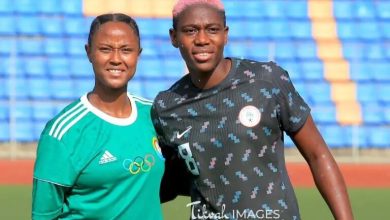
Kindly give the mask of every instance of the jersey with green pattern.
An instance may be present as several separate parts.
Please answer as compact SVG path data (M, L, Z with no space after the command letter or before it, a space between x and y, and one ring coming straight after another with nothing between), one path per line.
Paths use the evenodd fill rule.
M52 218L58 216L59 219L148 219L153 220L162 219L162 213L159 196L160 183L164 169L164 159L161 153L150 117L151 101L128 94L132 107L131 117L125 118L114 118L95 108L88 100L86 95L69 105L52 120L48 122L40 138L34 172L33 199L33 219L39 219ZM62 207L53 207L53 211L42 208L49 206L40 198L48 193L44 185L49 183L65 189L64 201L60 203Z

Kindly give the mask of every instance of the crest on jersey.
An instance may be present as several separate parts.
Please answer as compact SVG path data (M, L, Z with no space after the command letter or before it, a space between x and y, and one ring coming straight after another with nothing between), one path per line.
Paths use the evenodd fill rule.
M247 127L253 127L257 125L260 122L261 118L261 113L259 109L254 106L249 105L244 107L240 110L238 118L241 124L242 124Z
M164 159L161 149L159 145L158 140L156 137L153 137L152 142L153 147L155 150L157 154L160 158L164 160Z

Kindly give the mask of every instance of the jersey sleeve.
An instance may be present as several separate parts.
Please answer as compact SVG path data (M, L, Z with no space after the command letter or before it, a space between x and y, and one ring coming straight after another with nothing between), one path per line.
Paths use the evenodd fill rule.
M62 212L65 192L69 188L58 185L44 181L33 179L32 202L32 220L47 220L56 219Z
M298 131L304 124L307 118L310 114L310 108L308 105L295 89L287 71L275 64L276 63L271 62L272 67L273 71L272 78L276 91L275 91L279 107L280 107L278 112L280 123L284 131L288 133L292 133Z
M59 185L68 186L72 186L76 179L78 174L75 169L72 161L69 149L63 143L56 139L46 134L43 134L40 139L37 149L37 154L34 169L34 178L40 180L54 183Z

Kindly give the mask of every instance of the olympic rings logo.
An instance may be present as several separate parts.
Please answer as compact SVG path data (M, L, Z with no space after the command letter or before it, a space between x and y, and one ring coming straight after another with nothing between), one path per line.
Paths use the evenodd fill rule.
M149 172L154 165L155 163L155 159L153 155L151 154L146 154L144 157L138 156L133 159L126 159L123 161L123 165L124 169L129 171L130 173L134 175L139 173L142 172Z

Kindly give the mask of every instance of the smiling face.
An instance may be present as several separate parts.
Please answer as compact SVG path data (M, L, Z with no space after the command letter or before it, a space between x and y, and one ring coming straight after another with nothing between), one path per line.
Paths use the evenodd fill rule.
M90 44L86 45L86 49L88 57L93 67L95 75L95 90L101 90L105 91L110 90L117 90L126 91L128 81L134 76L138 59L141 51L139 43L139 39L132 28L124 22L110 21L100 25L92 37Z
M171 29L170 33L172 44L179 49L182 56L186 63L190 73L201 74L211 74L220 68L224 59L223 51L227 40L228 28L225 26L223 17L218 9L206 4L197 4L190 6L178 15L175 29Z

